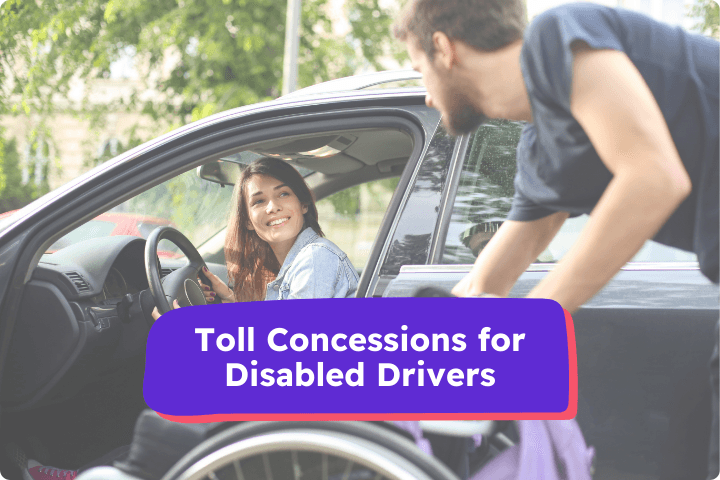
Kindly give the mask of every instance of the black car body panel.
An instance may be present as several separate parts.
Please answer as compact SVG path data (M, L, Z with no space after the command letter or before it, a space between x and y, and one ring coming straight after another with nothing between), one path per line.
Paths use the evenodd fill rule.
M634 474L646 478L705 478L704 454L708 450L710 401L709 358L715 344L715 327L718 320L718 287L707 280L696 267L684 265L677 270L662 270L660 265L630 264L597 295L573 315L577 352L579 397L577 419L588 443L597 449L596 467L599 479ZM404 267L385 289L384 296L408 297L419 287L432 286L449 290L470 271L470 265L419 265ZM511 292L511 297L523 297L552 269L547 265L535 265L520 278Z

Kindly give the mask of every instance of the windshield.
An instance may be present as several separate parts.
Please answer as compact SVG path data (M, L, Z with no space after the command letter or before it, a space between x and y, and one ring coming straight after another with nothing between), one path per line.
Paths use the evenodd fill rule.
M71 231L52 244L45 253L51 254L61 249L79 242L95 238L120 235L128 235L146 238L157 228L163 226L171 226L182 232L196 246L201 244L226 225L228 211L232 194L232 186L224 186L199 178L194 169L148 190L100 215ZM158 256L169 258L177 258L182 256L176 246L168 241L161 241L158 247ZM238 171L242 168L237 164Z
M15 221L15 213L19 210L11 210L13 211L6 212L2 214L0 214L0 231L4 230L6 228Z
M90 239L120 235L128 235L146 238L157 228L163 226L170 226L180 231L197 247L203 245L226 226L233 188L231 183L219 183L208 178L202 178L200 171L193 169L148 190L122 203L74 229L53 243L45 253L50 254L69 246ZM233 179L238 178L244 166L264 155L251 151L242 151L223 158L218 162L213 162L205 166L212 172L214 163L224 164L219 169ZM162 240L158 246L158 256L168 258L179 258L183 256L177 247L167 240ZM303 176L313 174L313 170L296 167ZM0 216L0 222L6 219Z

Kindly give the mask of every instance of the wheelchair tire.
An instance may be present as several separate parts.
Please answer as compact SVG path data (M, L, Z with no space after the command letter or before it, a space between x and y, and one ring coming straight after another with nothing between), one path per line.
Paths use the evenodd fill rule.
M412 442L388 429L365 422L248 422L235 425L203 442L187 454L164 476L162 480L362 480L366 479L419 480L457 480L456 476L441 462L419 450Z

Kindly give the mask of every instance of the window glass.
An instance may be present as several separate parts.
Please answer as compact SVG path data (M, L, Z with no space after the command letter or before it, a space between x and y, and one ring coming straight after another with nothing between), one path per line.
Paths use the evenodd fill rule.
M538 262L555 262L564 256L577 239L580 233L589 219L589 215L583 215L566 220L563 226L544 252L538 257ZM693 262L697 261L697 257L694 253L663 245L654 241L647 241L641 250L633 257L632 262Z
M515 150L524 123L499 120L494 120L478 128L471 138L464 161L445 241L441 264L473 264L479 253L503 222L510 209L514 192L513 182L516 170ZM538 257L537 262L552 263L561 259L577 239L589 217L583 215L575 218L568 219L545 251ZM636 262L659 262L698 261L695 254L659 244L649 240L632 260Z
M326 238L336 244L347 254L353 265L360 274L366 264L386 210L399 179L396 177L369 182L339 191L316 202L318 213L319 223ZM227 229L223 229L197 249L206 262L224 263L224 240Z
M321 200L316 203L319 216L319 222L327 238L340 247L348 256L354 267L360 272L365 268L376 236L386 210L399 179L398 177L373 181L343 190Z
M436 227L438 210L446 184L448 169L456 141L455 137L449 135L440 123L429 145L420 167L414 184L410 186L411 190L409 198L403 208L386 257L381 269L381 277L389 278L398 274L402 265L422 265L427 263L432 236ZM381 295L380 291L376 290L372 295Z
M75 243L82 241L111 235L116 226L116 224L109 221L103 221L95 219L86 223L75 229L55 242L48 248L48 252L53 252Z
M139 234L144 238L148 238L149 236L156 228L167 225L166 223L159 223L144 221L146 222L138 222L137 227Z
M88 239L118 235L130 235L147 238L154 229L160 226L172 226L186 235L194 245L200 245L225 226L232 192L232 188L222 186L199 178L194 169L152 188L132 198L71 231L53 244L46 253L52 253L60 249ZM179 251L170 241L162 240L158 247L160 256L175 257L179 255Z
M514 190L513 183L516 170L515 152L523 124L518 122L494 120L478 128L471 139L463 164L441 261L445 264L460 264L473 263L478 254L505 218L511 207Z
M6 228L15 221L15 213L19 210L11 210L13 211L6 212L2 214L0 214L0 231L4 230Z

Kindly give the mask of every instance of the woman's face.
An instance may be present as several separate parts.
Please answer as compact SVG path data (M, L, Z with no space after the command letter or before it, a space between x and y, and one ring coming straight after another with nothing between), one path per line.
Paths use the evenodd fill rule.
M273 177L262 175L253 175L246 184L246 199L250 221L249 229L255 230L259 237L268 243L281 261L280 256L284 257L290 249L301 230L304 223L303 214L308 211L308 205L302 205L292 189Z

